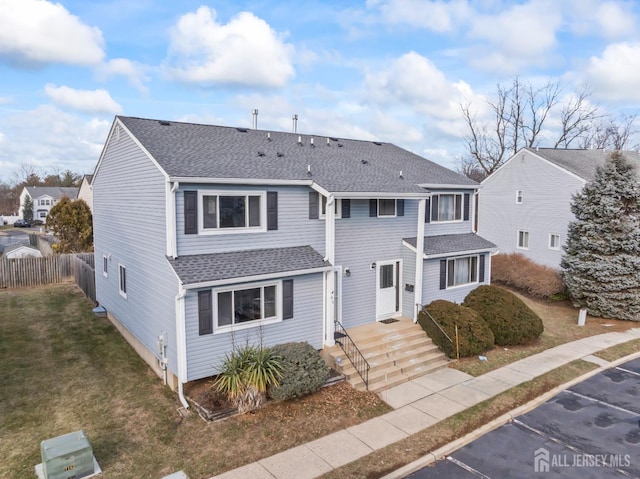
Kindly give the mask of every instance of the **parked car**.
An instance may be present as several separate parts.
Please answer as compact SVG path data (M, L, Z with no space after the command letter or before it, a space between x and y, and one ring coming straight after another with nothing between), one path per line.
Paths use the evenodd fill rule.
M34 220L31 224L33 226L39 226L44 225L44 221L42 220L36 219L38 220Z
M30 227L31 225L32 224L28 221L23 219L17 219L13 224L14 227Z

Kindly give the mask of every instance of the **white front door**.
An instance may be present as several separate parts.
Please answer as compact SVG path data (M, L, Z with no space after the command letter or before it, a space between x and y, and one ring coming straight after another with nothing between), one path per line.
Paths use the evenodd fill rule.
M391 261L382 261L376 263L376 320L383 320L394 316L399 312L400 308L399 281L399 272L400 262L396 260Z

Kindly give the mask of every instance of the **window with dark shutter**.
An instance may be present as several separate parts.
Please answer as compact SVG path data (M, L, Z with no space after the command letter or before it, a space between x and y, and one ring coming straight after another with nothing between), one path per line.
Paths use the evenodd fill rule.
M430 223L431 217L431 202L429 198L426 199L425 214L425 223Z
M377 199L370 199L369 212L369 216L372 217L376 217L378 216L377 211L377 206L378 202Z
M447 259L440 260L440 282L439 289L442 290L446 289L447 285L447 261Z
M468 221L470 217L470 194L466 193L465 195L464 193L464 202L463 217L464 221Z
M341 202L341 217L344 218L350 218L350 199L342 199Z
M278 193L274 191L267 191L267 230L278 230Z
M309 219L319 219L319 193L314 191L309 192Z
M397 216L404 216L404 199L398 199L396 204L397 210Z
M197 191L184 191L184 234L198 234L198 222L197 199Z
M485 282L485 255L483 254L479 256L479 282L481 283Z
M282 284L283 290L283 320L289 319L293 318L293 279L283 280Z
M198 291L198 306L199 328L199 335L211 334L213 332L212 309L212 290Z

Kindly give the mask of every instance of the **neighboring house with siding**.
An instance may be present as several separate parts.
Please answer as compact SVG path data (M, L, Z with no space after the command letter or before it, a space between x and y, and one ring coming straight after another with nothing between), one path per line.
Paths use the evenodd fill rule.
M77 199L80 199L86 202L92 212L93 212L93 196L91 183L93 175L84 175L80 186L77 193Z
M97 300L118 327L152 366L165 362L172 387L215 374L225 354L246 342L270 345L292 341L306 341L318 349L334 344L334 319L349 328L397 316L415 318L420 305L439 299L461 302L469 291L489 280L493 244L473 233L474 199L479 184L392 144L269 131L173 122L118 116L114 121L93 177L94 237Z
M497 245L500 253L521 253L535 262L559 269L569 223L575 218L570 209L573 196L595 177L596 167L604 165L612 152L603 150L536 148L525 148L519 151L495 172L483 181L478 198L478 233ZM640 154L635 151L623 151L623 155L633 163L640 167Z
M50 210L61 198L65 196L75 200L79 192L77 187L58 187L36 186L26 186L21 193L20 198L20 205L19 214L22 219L24 216L24 206L29 196L31 198L33 206L33 220L40 220L45 221Z

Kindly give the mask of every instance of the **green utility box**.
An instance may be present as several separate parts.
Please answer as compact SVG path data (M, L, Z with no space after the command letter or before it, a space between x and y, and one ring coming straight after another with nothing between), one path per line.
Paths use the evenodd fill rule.
M80 479L94 474L94 462L92 449L83 431L78 431L67 434L50 439L41 442L41 450L42 466L45 479Z

